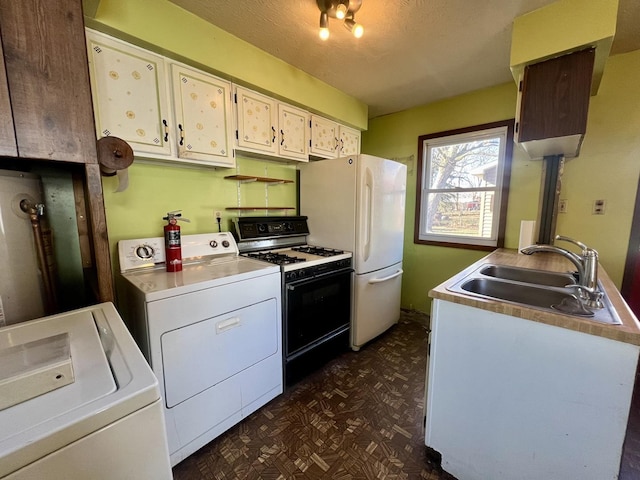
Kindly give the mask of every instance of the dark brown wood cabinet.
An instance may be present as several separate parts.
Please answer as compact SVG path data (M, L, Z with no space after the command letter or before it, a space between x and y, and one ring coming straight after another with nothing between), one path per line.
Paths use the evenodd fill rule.
M525 67L523 77L519 86L519 110L515 136L516 140L529 154L532 158L541 158L545 156L562 155L568 158L578 156L586 129L595 54L595 49L591 48L564 55Z
M87 267L88 282L98 301L114 301L114 292L101 180L98 161L81 0L0 0L0 33L2 49L0 60L0 155L6 158L5 164L16 164L15 159L37 162L42 161L80 176L81 181L75 183L82 192L72 192L78 200L84 197L84 204L76 207L80 241L87 231L91 239L87 246L90 261L83 263Z
M6 74L2 44L0 40L0 156L17 156L17 152L13 120L9 98L9 93Z

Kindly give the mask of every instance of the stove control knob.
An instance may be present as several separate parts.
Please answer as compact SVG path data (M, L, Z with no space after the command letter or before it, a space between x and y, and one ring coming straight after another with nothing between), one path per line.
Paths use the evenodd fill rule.
M306 271L304 270L299 270L298 275L299 277L303 277L306 276Z
M213 240L209 242L209 244L212 248L216 248L218 245L217 241Z
M258 224L258 232L263 233L265 233L267 231L267 227L266 224Z
M224 248L228 248L230 245L230 244L228 240L224 240L222 241L222 245Z
M296 272L290 272L288 275L290 280L296 279L297 275Z
M288 222L287 221L284 225L284 229L287 231L291 231L293 230L293 226L292 223Z
M152 258L154 254L154 250L151 246L147 245L141 245L136 248L135 252L137 257L141 259L147 260Z

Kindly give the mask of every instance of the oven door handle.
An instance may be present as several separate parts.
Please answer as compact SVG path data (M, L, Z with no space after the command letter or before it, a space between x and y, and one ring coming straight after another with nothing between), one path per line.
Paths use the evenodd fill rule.
M375 284L385 282L393 279L403 274L403 270L399 269L398 271L393 274L386 277L380 278L376 278L369 280L368 284Z
M354 269L343 269L345 270L334 271L328 272L318 275L311 276L296 280L286 284L286 290L293 291L297 288L306 284L317 280L330 278L346 274L351 275Z

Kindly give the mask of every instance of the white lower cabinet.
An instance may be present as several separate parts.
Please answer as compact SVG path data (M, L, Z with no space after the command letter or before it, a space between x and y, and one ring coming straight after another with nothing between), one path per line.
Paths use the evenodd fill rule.
M429 368L427 389L425 443L442 455L442 468L457 478L472 480L540 480L597 480L617 478L635 379L639 350L638 346L568 329L441 300L434 299L432 308Z

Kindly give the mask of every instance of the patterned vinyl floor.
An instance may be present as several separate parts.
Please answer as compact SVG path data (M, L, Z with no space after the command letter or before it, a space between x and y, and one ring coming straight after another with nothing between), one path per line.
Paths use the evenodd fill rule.
M442 472L427 458L424 443L423 411L427 340L426 316L404 312L399 324L359 351L345 353L308 377L176 466L173 471L175 480L286 479L422 479L433 480L454 478Z
M346 352L312 375L303 380L173 468L174 480L288 479L397 479L456 480L436 466L427 456L424 444L423 411L428 317L414 312L403 311L399 324L358 352ZM634 396L619 480L640 480L640 392L638 387Z

